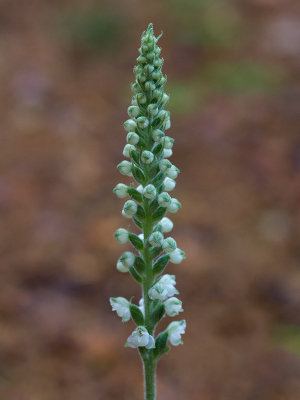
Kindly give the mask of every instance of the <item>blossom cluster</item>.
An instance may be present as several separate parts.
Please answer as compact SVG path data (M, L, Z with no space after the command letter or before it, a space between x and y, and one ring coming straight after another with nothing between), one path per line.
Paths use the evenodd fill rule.
M170 97L163 91L166 79L161 70L164 61L159 56L161 50L157 44L158 39L154 35L151 23L141 40L140 54L137 60L138 64L134 69L136 80L131 86L133 94L132 102L128 109L129 118L124 124L124 128L127 133L123 155L126 159L120 162L117 167L121 174L134 179L129 185L122 183L117 184L113 191L120 198L130 197L125 201L122 211L124 217L133 221L142 232L137 234L120 227L113 236L122 244L130 242L135 251L125 251L117 261L117 270L123 273L129 272L138 283L142 284L143 296L138 306L122 297L110 298L111 307L125 323L132 319L138 326L127 339L126 346L136 348L143 347L158 357L168 350L167 341L176 346L182 343L181 336L185 331L186 324L184 320L171 322L166 330L154 338L154 330L159 321L166 315L173 317L183 311L181 302L175 295L179 294L175 286L176 282L175 276L163 273L168 263L180 264L185 259L185 254L177 245L175 239L166 235L174 229L172 220L164 215L169 212L174 214L182 207L178 199L170 195L176 185L176 179L180 171L169 159L172 155L174 139L166 135L165 131L170 128L170 112L164 109Z

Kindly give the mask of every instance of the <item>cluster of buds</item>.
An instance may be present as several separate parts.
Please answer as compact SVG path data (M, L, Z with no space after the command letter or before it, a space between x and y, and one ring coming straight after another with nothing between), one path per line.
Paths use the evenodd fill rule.
M122 297L110 298L112 308L124 322L132 319L138 326L127 339L126 346L139 349L143 359L157 359L169 349L168 342L175 346L182 343L181 336L185 331L185 321L174 321L155 338L154 333L157 324L165 315L173 317L183 311L181 302L175 295L179 294L175 286L176 282L174 275L163 274L168 262L179 264L185 257L185 253L177 247L176 241L171 237L164 236L173 230L173 222L164 214L177 212L181 206L180 202L169 194L175 187L179 169L168 159L172 154L174 139L165 135L165 131L170 128L170 113L164 109L170 97L163 91L166 79L161 70L163 61L159 56L161 50L157 45L158 38L154 36L151 23L141 40L140 54L137 59L138 65L133 69L137 80L132 85L133 96L132 103L128 109L129 119L123 124L127 135L127 142L122 153L127 159L118 164L118 168L121 174L134 178L134 182L127 185L119 182L114 189L114 193L120 198L130 197L123 206L122 215L126 218L131 219L143 233L136 234L120 227L113 236L122 244L130 242L135 252L125 251L117 262L117 270L124 273L129 272L136 281L142 285L143 296L138 306Z

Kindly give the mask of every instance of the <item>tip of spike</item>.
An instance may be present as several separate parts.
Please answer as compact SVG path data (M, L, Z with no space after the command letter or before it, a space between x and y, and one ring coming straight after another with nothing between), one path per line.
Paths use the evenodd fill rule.
M153 23L149 23L147 30L147 32L149 32L153 33Z

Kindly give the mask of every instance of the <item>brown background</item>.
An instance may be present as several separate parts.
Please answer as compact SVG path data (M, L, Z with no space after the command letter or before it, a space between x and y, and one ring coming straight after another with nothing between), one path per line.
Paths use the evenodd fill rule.
M119 215L123 203L112 194L112 188L121 180L115 165L121 161L125 135L122 126L131 97L129 88L141 33L152 20L157 36L163 29L164 35L160 41L168 80L166 90L171 96L170 106L172 125L169 134L176 139L172 161L182 170L174 196L182 200L183 208L174 218L174 236L188 258L182 265L170 265L169 272L176 273L188 323L184 346L175 348L161 361L158 371L158 400L300 400L300 306L299 233L300 168L299 103L300 25L299 2L288 0L168 0L162 1L2 0L0 4L0 105L1 109L0 246L1 255L0 320L0 398L4 400L138 400L142 398L141 367L136 351L122 347L133 326L132 322L123 325L111 311L108 301L109 296L139 297L139 288L128 276L117 273L114 263L124 248L112 238L114 229L130 224Z

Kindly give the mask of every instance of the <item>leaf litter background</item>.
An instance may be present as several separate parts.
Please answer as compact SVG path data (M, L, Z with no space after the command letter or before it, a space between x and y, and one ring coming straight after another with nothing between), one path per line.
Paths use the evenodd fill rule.
M91 1L2 0L0 4L1 153L0 202L1 217L0 236L1 264L0 317L0 398L9 400L98 399L138 400L142 398L141 367L136 352L122 347L133 327L131 323L122 325L109 308L108 296L139 297L139 289L130 278L115 272L115 261L123 249L111 236L117 227L131 225L120 216L121 202L113 196L112 189L121 179L115 167L120 160L125 137L122 125L131 96L129 88L141 33L152 20L156 33L165 32L160 42L166 62L163 70L168 76L167 91L171 96L172 135L177 140L172 161L182 170L175 193L185 206L174 218L176 240L189 256L180 266L170 265L169 272L176 273L188 327L184 345L173 350L160 362L158 380L159 400L296 400L300 398L300 251L299 247L300 153L299 116L300 12L298 2L289 0L239 0Z

